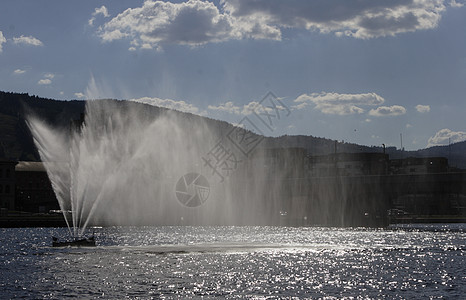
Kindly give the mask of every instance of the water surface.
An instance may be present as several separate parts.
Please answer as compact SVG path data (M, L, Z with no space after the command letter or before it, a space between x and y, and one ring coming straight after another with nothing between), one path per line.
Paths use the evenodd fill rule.
M278 227L115 227L94 229L98 245L94 248L51 248L51 236L67 236L66 228L50 228L0 229L0 266L2 298L62 298L69 297L92 298L215 298L254 298L321 297L336 298L357 296L367 298L460 298L466 296L466 269L465 250L466 224L406 226L389 230L304 227L296 228Z

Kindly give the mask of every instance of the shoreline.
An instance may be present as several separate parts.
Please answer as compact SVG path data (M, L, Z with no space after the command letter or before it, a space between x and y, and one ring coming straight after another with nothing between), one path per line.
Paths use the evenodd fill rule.
M0 215L0 228L16 228L39 227L67 227L64 217L60 214L49 214L31 213L17 212ZM387 229L390 225L399 224L424 224L453 223L451 224L460 223L466 223L466 216L436 215L426 216L428 215L418 215L414 216L410 216L390 218L386 227ZM309 224L301 227L317 226L315 225ZM144 224L143 226L152 226L149 224ZM129 223L128 226L132 226ZM367 226L369 229L371 226Z

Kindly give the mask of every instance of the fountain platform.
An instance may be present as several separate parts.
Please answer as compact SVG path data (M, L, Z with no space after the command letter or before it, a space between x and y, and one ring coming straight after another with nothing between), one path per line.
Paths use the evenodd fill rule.
M52 246L55 247L95 247L96 245L95 239L94 236L93 236L86 238L87 237L79 238L75 238L74 240L68 241L59 241L58 238L54 237L53 238Z

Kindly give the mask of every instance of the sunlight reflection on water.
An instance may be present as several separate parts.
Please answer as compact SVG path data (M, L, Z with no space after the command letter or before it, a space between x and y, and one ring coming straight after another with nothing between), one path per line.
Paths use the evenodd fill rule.
M56 249L50 247L50 235L66 234L64 229L2 229L0 252L1 287L5 297L52 298L74 297L89 298L172 298L225 297L229 298L342 297L358 296L374 298L388 297L393 298L428 297L459 297L466 293L465 231L456 229L452 231L427 229L379 230L325 228L246 227L115 227L96 229L98 248L68 248Z

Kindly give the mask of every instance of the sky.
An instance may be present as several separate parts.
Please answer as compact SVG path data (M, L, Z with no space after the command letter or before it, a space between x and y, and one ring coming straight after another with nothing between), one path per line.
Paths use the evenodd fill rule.
M225 121L242 126L244 118L252 119L255 112L275 112L274 123L261 133L269 136L292 135L309 135L371 146L385 145L414 150L466 140L466 0L290 0L144 1L117 1L4 0L0 2L0 90L25 93L60 100L74 100L108 98L136 101L175 109Z

